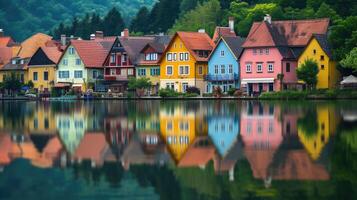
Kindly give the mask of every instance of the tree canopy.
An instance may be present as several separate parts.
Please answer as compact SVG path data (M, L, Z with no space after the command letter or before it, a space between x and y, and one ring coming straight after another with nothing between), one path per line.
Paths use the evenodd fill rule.
M316 85L318 80L317 77L319 70L317 62L311 59L306 59L303 64L296 69L297 78L305 82L309 88L314 88Z

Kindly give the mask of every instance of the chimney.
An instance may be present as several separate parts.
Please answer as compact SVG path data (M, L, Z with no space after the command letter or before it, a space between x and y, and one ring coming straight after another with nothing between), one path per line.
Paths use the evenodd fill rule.
M90 40L95 40L96 39L96 35L95 34L91 34L90 36Z
M198 32L201 33L205 33L205 29L199 29Z
M121 36L124 37L129 37L129 29L125 28L127 29L125 29L121 32Z
M268 14L267 13L264 17L264 21L269 23L270 25L271 23L271 16Z
M61 36L61 45L64 46L66 45L66 36L67 35L63 34Z
M4 35L4 33L3 29L0 29L0 37L3 37Z
M98 38L103 39L104 38L104 34L103 31L96 31L95 34L95 38L98 39Z
M229 17L229 21L228 19L229 23L229 27L231 32L234 32L234 24L235 26L234 18L233 17Z

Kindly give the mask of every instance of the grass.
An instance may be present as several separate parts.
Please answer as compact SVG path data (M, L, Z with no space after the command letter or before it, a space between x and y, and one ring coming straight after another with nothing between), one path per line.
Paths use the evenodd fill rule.
M259 99L277 99L284 100L295 99L299 100L304 99L332 99L353 98L357 98L357 90L351 90L331 89L326 89L324 90L303 91L288 91L274 92L270 92L262 93L259 97Z

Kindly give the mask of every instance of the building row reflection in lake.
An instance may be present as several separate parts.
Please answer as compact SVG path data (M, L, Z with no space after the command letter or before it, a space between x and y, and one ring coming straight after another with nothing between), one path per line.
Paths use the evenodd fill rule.
M206 101L182 102L146 102L89 103L45 104L38 103L25 104L18 110L26 110L26 113L19 113L14 117L4 109L0 118L0 165L2 169L13 160L19 158L29 159L34 166L43 167L59 166L64 167L87 160L91 161L92 167L101 167L104 162L118 162L127 170L132 165L142 164L161 165L173 163L178 167L198 167L204 169L209 162L213 162L216 173L228 173L230 180L234 179L234 169L238 160L247 159L251 167L253 176L258 179L263 179L269 185L272 179L287 180L324 180L329 179L329 174L323 162L328 154L330 140L335 133L339 120L338 113L334 107L326 104L319 104L308 106L291 106L279 105L257 102L228 102L223 103Z

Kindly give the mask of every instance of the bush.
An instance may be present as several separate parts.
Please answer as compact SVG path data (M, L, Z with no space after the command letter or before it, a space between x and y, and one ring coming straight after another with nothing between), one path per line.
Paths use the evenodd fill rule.
M195 87L191 86L193 87L189 87L186 89L186 93L191 94L195 94L200 95L200 89L196 87Z
M242 97L244 93L242 90L236 90L233 95L233 96L238 97Z
M215 86L217 87L214 87L213 92L213 96L218 98L222 97L223 93L222 94L222 90L219 86Z
M159 92L159 96L162 97L177 97L181 94L177 92L176 91L171 89L166 88L164 89L160 89Z
M196 93L187 93L183 94L183 97L195 97L200 96Z
M237 89L235 88L230 88L227 93L228 93L229 96L233 96Z
M298 91L283 91L279 92L268 92L262 93L259 97L259 98L264 99L306 99L307 97L308 92Z

